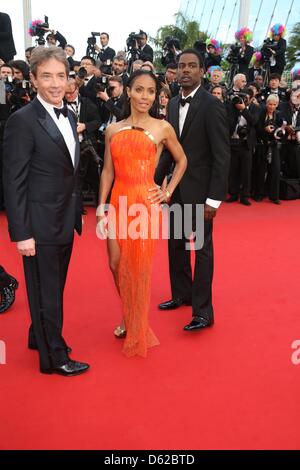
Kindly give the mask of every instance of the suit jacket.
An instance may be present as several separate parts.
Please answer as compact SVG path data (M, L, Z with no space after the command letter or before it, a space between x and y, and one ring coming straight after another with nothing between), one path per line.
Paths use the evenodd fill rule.
M12 31L11 21L9 15L1 12L0 15L0 57L6 62L13 59L16 54L16 51Z
M84 97L79 97L81 105L80 107L79 122L86 124L86 130L88 137L92 139L92 141L96 141L96 135L98 130L101 125L101 119L96 105L89 99Z
M6 126L4 136L3 173L4 193L11 240L16 242L34 238L37 244L52 245L68 244L73 240L74 228L81 235L81 198L77 186L77 178L79 162L79 145L76 129L76 124L73 114L69 111L69 118L76 142L75 168L63 137L50 115L37 98L34 101L12 115L9 119Z
M143 49L143 50L140 49L139 59L144 61L148 61L153 62L153 49L147 43Z
M230 137L234 132L238 123L238 119L240 115L244 117L247 122L247 126L248 130L247 139L248 148L251 152L257 144L256 127L259 119L260 111L260 107L251 103L248 110L247 108L241 112L234 107L229 101L227 111L228 109L229 127Z
M107 63L105 62L110 59L111 63L116 55L116 54L115 50L109 47L108 46L105 50L100 52L98 56L99 60L103 63Z
M179 108L180 96L173 98L170 102L168 120L174 128L178 139L183 147L188 161L187 169L178 187L174 193L178 190L183 203L192 204L205 203L207 198L218 200L224 200L226 196L230 159L229 131L228 130L226 110L223 104L200 86L190 105L181 136L179 136ZM172 163L172 157L168 151L164 151L161 157L156 172L155 181L161 185Z
M276 64L273 68L273 69L277 69L282 73L284 68L286 64L286 57L285 57L287 46L286 40L284 38L280 38L280 39L277 44L277 48L275 50L275 56Z
M83 85L79 88L79 92L81 96L88 98L93 102L96 104L97 103L97 99L96 94L97 94L96 87L97 79L94 75L89 81L87 85Z
M239 69L239 73L245 74L248 82L249 80L249 65L254 52L254 48L251 46L247 44L245 50L244 54L239 53L238 59Z

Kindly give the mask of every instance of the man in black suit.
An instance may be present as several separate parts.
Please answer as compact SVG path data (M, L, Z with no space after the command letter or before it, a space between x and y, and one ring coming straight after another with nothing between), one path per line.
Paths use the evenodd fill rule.
M84 56L81 60L80 67L85 68L87 74L85 78L81 80L77 75L76 79L79 87L79 92L81 96L88 98L96 104L97 102L96 95L97 91L96 90L96 86L97 80L95 75L96 69L96 62L94 58L88 56Z
M9 15L5 13L0 12L0 58L6 63L12 60L16 54L16 51L12 31L11 21Z
M139 34L138 45L138 57L145 62L148 61L153 62L153 49L147 43L148 37L146 33L140 30Z
M104 32L100 35L101 48L97 45L96 44L95 48L99 53L98 57L102 64L109 65L111 65L114 58L116 54L114 49L110 48L108 45L109 41L109 37L108 33Z
M81 203L77 188L77 178L79 162L79 145L74 117L63 104L63 99L67 82L68 66L64 51L58 47L42 48L38 47L33 53L31 59L31 79L38 92L37 99L12 115L7 122L4 137L4 161L3 174L5 199L11 240L17 244L18 251L23 257L26 285L32 323L29 335L29 348L39 350L40 364L40 372L49 374L56 373L66 376L78 375L84 372L90 367L86 364L70 360L68 353L70 351L62 335L63 321L63 295L74 238L74 229L81 235Z
M229 137L226 114L224 106L221 102L205 91L201 84L204 72L202 58L195 49L189 49L180 54L178 65L178 81L182 88L182 94L172 99L169 106L169 121L173 126L188 159L188 165L186 173L171 198L171 202L180 204L184 210L188 210L187 205L192 205L194 219L200 205L204 205L204 244L202 248L196 250L195 273L193 279L190 258L190 252L185 249L188 238L175 239L174 233L176 229L172 217L170 221L169 264L172 293L172 299L159 305L160 310L172 310L184 305L192 305L193 311L193 320L185 327L186 331L198 330L212 325L214 321L212 298L213 260L213 219L221 202L225 199L230 158ZM160 160L156 174L156 182L160 185L168 172L172 159L168 152L164 152Z
M99 170L100 158L97 153L98 147L97 141L98 131L101 125L101 119L96 105L88 98L80 96L75 79L70 78L66 87L65 98L66 99L68 108L74 113L77 123L77 133L79 138L81 150L80 163L80 170L79 185L81 190L86 182L93 189L95 200L95 205L97 205L98 200L99 178Z

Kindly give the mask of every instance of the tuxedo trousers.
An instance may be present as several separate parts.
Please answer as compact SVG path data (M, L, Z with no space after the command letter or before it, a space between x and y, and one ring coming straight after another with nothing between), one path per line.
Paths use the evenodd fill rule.
M60 366L68 362L67 345L62 335L63 323L63 297L69 264L72 252L73 242L66 245L36 245L36 256L32 257L23 257L24 271L29 305L32 324L29 333L29 343L34 342L38 348L40 359L40 369L47 369Z
M204 222L204 243L201 249L195 249L195 255L194 274L192 274L191 251L187 248L191 239L185 235L184 227L182 227L182 237L179 238L175 235L177 231L175 225L175 221L172 212L170 214L170 234L168 243L169 263L169 270L172 294L172 299L182 299L192 303L193 316L200 316L207 319L211 322L214 318L212 299L212 288L214 264L213 239L213 222ZM195 229L195 222L196 206L193 206L192 211L193 222L192 220L193 231Z

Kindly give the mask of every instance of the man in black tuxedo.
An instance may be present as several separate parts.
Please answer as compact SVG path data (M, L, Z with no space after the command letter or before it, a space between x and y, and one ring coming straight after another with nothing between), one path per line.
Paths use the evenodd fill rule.
M16 54L16 51L12 31L11 21L9 15L5 13L0 12L0 58L6 63L12 60Z
M85 68L87 74L85 78L81 80L79 77L75 77L79 87L79 92L81 96L88 98L96 104L97 103L96 94L97 93L96 88L97 79L95 75L96 69L96 62L94 58L88 56L84 56L81 60L80 67Z
M221 201L225 200L230 159L229 134L225 109L223 104L211 95L200 85L204 72L202 58L195 49L188 49L180 54L178 65L178 81L182 88L182 94L172 99L169 106L169 121L173 126L188 159L188 165L186 173L171 198L171 203L179 203L185 211L188 204L192 205L194 216L200 205L204 205L204 246L196 251L195 272L193 280L190 259L190 252L186 250L187 238L175 239L174 233L175 229L173 219L170 220L169 261L170 276L172 293L172 299L159 305L160 310L172 310L184 305L192 305L193 311L193 318L190 324L185 327L186 331L198 330L212 325L214 321L212 298L213 260L213 221ZM155 179L157 183L161 184L172 163L172 156L167 152L163 152L158 166Z
M141 30L140 30L139 34L138 45L138 57L145 62L148 61L153 62L153 50L150 45L147 44L148 37L146 33Z
M96 44L95 48L99 53L98 57L102 64L109 65L111 65L114 58L116 54L114 49L110 48L108 45L109 41L109 37L108 33L104 32L100 35L101 48L97 45Z
M38 92L37 99L12 115L7 122L4 137L4 161L3 174L5 199L11 240L17 244L17 248L23 259L28 299L32 323L29 335L29 347L39 351L41 373L56 373L66 376L78 375L88 370L89 365L71 360L68 355L70 351L62 335L63 321L63 295L74 238L74 229L81 235L81 203L77 188L77 178L79 162L79 145L74 117L63 104L63 100L68 74L68 64L63 49L55 47L44 48L38 47L33 53L31 59L31 79Z
M78 87L75 79L70 78L66 87L65 98L66 99L68 108L74 113L77 123L77 133L79 138L81 150L80 160L79 185L81 190L86 182L93 189L95 200L95 207L98 201L99 177L99 170L100 158L97 153L98 147L97 139L98 135L98 131L101 125L101 119L97 107L90 99L79 95Z

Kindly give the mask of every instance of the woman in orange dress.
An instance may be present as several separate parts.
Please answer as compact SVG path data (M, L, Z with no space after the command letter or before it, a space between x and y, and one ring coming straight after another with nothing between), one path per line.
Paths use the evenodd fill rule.
M169 123L152 117L157 106L159 90L157 80L154 74L148 71L138 70L131 75L127 87L127 107L124 120L109 126L106 131L106 146L104 164L100 182L99 206L97 212L98 232L102 238L107 238L108 244L109 263L122 304L123 312L123 321L114 333L117 338L125 338L123 352L129 357L136 355L146 357L148 348L160 344L148 323L152 262L154 242L151 230L151 223L154 214L160 203L169 201L173 192L180 181L186 169L186 157L173 129ZM161 153L164 146L171 152L176 164L172 179L164 191L154 183L154 174ZM113 185L113 188L107 217L105 204Z

